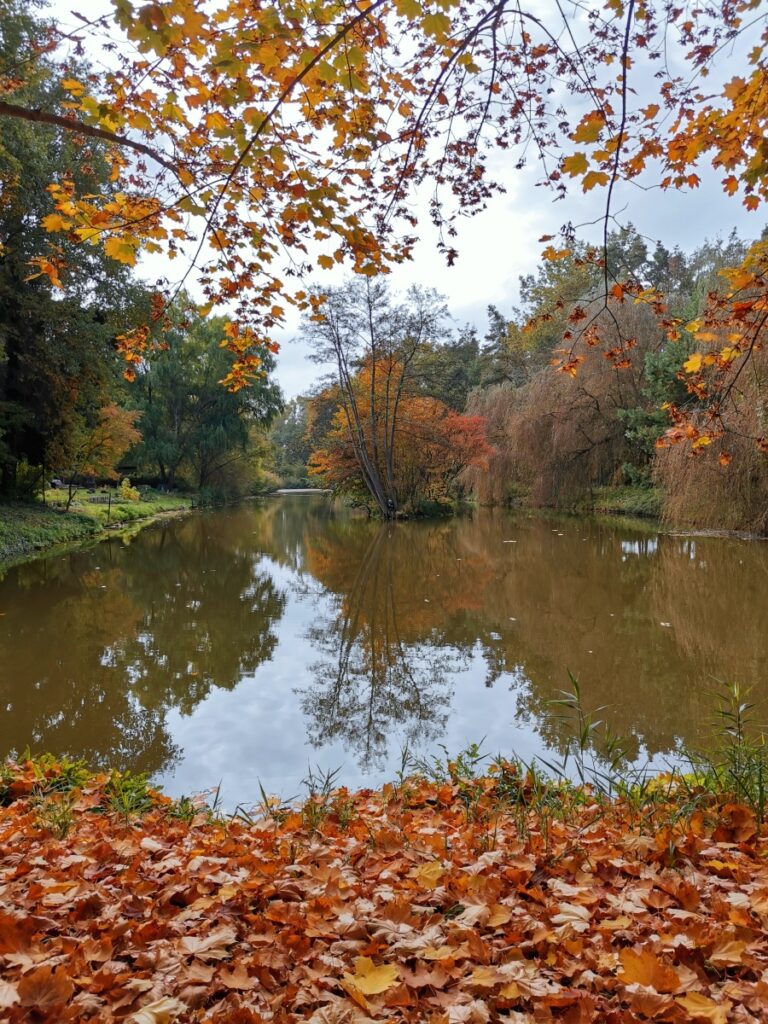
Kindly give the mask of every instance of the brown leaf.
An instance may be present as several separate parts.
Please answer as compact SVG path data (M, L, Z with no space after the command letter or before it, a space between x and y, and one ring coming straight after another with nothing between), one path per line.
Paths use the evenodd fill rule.
M247 971L243 965L237 965L233 970L225 969L220 972L218 977L221 983L227 988L242 991L250 990L258 984L257 979L248 975Z
M72 996L74 992L74 986L61 969L55 970L49 966L42 966L23 976L17 985L19 1001L24 1006L33 1007L47 1012L55 1007L64 1005Z

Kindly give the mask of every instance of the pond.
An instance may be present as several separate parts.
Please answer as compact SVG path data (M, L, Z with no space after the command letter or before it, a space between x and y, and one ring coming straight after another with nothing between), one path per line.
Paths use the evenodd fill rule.
M422 754L459 749L483 738L485 751L559 757L568 729L551 702L577 677L587 709L607 705L600 717L627 740L635 757L661 763L683 746L703 742L712 724L713 692L723 680L754 686L757 700L768 695L768 544L731 539L666 535L648 525L481 510L453 519L380 525L333 506L325 497L301 495L275 498L152 524L129 541L116 537L86 549L30 561L7 570L0 586L0 749L67 752L100 764L149 772L174 796L220 785L226 805L255 801L260 780L268 791L294 796L309 767L338 768L346 785L373 785L395 774L405 745Z

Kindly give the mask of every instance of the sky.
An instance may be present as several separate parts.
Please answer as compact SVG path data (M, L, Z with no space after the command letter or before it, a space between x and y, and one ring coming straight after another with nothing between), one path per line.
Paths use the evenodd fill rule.
M448 267L436 249L436 235L428 219L426 203L415 204L420 217L420 238L412 261L394 269L389 281L397 291L417 283L445 294L456 328L469 322L485 333L487 305L493 304L509 316L518 298L518 277L535 270L542 247L538 240L544 234L554 234L564 223L587 224L601 218L605 196L599 188L586 195L574 190L564 201L554 201L551 192L536 186L537 170L534 166L520 171L514 170L515 155L499 153L491 167L508 188L505 195L495 197L485 211L460 223L456 245L460 254L453 267ZM657 240L689 250L735 227L744 238L758 237L764 224L761 213L748 213L737 199L725 196L718 175L705 168L697 168L702 186L684 193L624 183L615 192L613 210L623 224L631 221L652 247ZM305 345L297 338L298 322L293 319L277 336L282 348L277 358L276 377L287 400L309 389L318 377L318 367L308 360ZM49 0L48 11L65 31L79 24L70 13L75 9L90 18L111 8L107 0ZM139 270L147 280L167 273L167 263L146 259ZM324 285L340 283L339 273L321 272L313 279ZM741 56L734 53L726 63L728 75L737 72ZM650 68L633 70L636 82L651 82ZM586 227L579 233L586 241L598 239L598 227Z

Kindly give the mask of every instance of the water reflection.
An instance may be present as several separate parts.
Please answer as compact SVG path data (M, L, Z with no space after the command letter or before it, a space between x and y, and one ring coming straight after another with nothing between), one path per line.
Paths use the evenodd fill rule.
M166 770L181 754L165 723L171 707L189 715L215 687L231 689L272 655L276 641L272 626L282 615L286 598L237 536L218 531L203 516L189 519L146 531L128 547L117 541L57 558L38 560L13 569L0 588L5 614L0 621L0 705L5 711L0 722L0 746L5 750L31 747L79 753L95 762L151 772Z
M386 524L372 534L366 528L341 537L330 527L319 543L307 545L307 567L335 595L330 614L321 616L308 632L308 639L324 656L312 666L313 685L299 691L302 709L308 720L308 738L316 748L340 738L355 753L363 770L384 766L389 738L396 729L408 745L428 743L442 736L452 695L447 673L452 666L449 651L432 644L413 644L414 607L403 587L404 580L395 539L395 527Z
M306 770L307 753L329 767L345 762L345 777L354 784L377 772L391 774L403 741L424 749L487 737L487 747L530 754L564 747L564 727L549 705L574 672L588 706L608 705L612 731L630 737L637 753L662 754L703 738L717 678L756 685L756 698L768 696L764 670L768 660L768 544L662 535L652 528L572 519L527 518L485 509L465 518L382 527L313 499L293 497L163 523L140 533L128 546L114 540L85 551L35 561L9 570L0 588L0 747L64 750L104 763L162 774L175 793L222 780L234 800L254 795L257 777L277 789L293 786Z

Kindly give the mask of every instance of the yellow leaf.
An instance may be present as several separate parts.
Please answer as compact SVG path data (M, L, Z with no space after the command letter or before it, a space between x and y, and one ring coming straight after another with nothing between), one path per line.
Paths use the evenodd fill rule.
M722 1003L717 1003L702 994L695 992L691 992L675 1000L694 1020L711 1022L711 1024L727 1024L728 1012L733 1004L727 1000Z
M584 177L582 185L584 192L587 192L596 186L603 186L607 184L609 180L609 176L607 172L601 171L589 171Z
M637 984L653 988L662 993L672 993L679 990L684 985L676 970L671 966L658 959L656 955L649 949L638 951L626 947L619 955L622 967L618 977L624 985Z
M547 246L542 252L542 259L553 262L565 259L571 255L572 250L567 248L565 249L557 250L552 246Z
M696 352L691 355L687 361L682 365L686 372L691 374L699 372L701 368L703 360L703 357L701 353Z
M345 974L343 980L365 995L373 995L381 993L397 984L399 980L399 973L397 968L391 965L382 965L377 967L369 957L358 957L355 962L355 975Z
M415 18L422 14L422 5L416 0L395 0L395 6L398 14L408 18Z
M739 77L735 77L723 88L723 93L728 99L737 100L741 94L746 90L746 83L744 79Z
M573 177L583 174L587 170L588 164L586 155L580 152L567 157L563 160L562 167L563 171Z
M136 254L137 242L133 241L117 236L108 238L104 246L104 250L107 255L119 262L132 266L136 264Z
M443 41L446 39L451 27L451 21L447 15L438 12L427 15L422 20L422 28L426 34L433 37L439 41Z
M650 120L654 118L657 114L660 108L658 104L651 104L641 110L643 114L645 119Z
M43 218L41 223L45 230L49 232L56 232L67 229L73 225L71 221L64 219L59 213L52 213Z
M318 263L322 268L329 269L334 266L334 262L333 258L327 255L321 255L318 259Z
M725 346L719 353L721 361L729 362L735 360L742 354L739 348L735 346Z
M493 907L487 923L488 926L493 928L498 927L509 922L512 916L511 911L503 905L498 904Z
M503 977L495 967L491 966L480 966L475 968L470 979L470 983L479 987L494 987L503 981Z
M499 991L498 995L505 999L517 999L520 995L520 988L516 982L510 982L502 987Z
M744 950L747 948L746 942L738 940L727 940L719 943L713 950L708 959L714 964L718 966L738 966L742 964Z
M152 123L148 115L141 111L137 111L128 115L128 121L131 126L141 131L146 131L152 129Z
M61 81L62 87L74 96L80 96L84 94L86 90L84 85L75 79L68 78Z
M597 141L604 126L604 120L601 114L597 112L592 112L584 117L572 135L573 141L589 143Z
M432 889L437 887L444 872L443 868L439 861L434 861L429 863L421 865L415 872L415 876L420 885L425 888Z
M428 946L423 949L418 954L421 959L432 961L433 960L438 960L451 959L456 955L456 951L455 947L447 946L436 947L432 946Z

